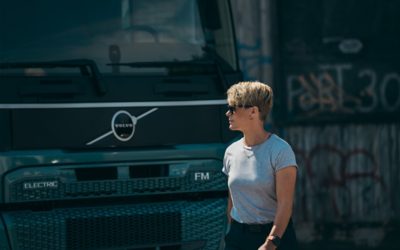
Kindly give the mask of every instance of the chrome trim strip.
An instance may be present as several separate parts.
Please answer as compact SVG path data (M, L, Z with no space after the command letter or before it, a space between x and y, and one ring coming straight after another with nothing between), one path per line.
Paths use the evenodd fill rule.
M217 105L223 105L228 102L224 99L218 100L207 100L185 101L166 101L144 102L107 102L85 103L36 103L12 104L0 103L0 109L66 109L89 108L113 108L136 107L155 107L178 106L194 106Z

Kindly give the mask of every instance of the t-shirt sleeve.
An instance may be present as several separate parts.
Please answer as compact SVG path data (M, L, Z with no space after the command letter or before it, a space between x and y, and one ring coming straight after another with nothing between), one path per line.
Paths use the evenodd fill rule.
M280 149L276 156L274 170L275 168L275 172L276 172L282 169L290 166L294 166L297 168L298 168L295 157L295 155L291 147L288 144L286 145Z
M224 157L223 161L223 165L222 172L228 176L229 176L230 167L229 165L228 154L226 151Z

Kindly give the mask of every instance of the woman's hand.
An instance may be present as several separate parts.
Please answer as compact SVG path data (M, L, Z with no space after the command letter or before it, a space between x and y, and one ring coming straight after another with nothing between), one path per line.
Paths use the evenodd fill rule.
M258 250L276 250L276 246L269 240L267 240L264 244L259 247Z

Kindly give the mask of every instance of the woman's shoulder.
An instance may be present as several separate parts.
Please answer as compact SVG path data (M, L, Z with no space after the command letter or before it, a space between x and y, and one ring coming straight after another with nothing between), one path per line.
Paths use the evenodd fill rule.
M291 145L285 140L279 136L275 134L272 134L270 139L272 139L273 147L277 149L291 149Z

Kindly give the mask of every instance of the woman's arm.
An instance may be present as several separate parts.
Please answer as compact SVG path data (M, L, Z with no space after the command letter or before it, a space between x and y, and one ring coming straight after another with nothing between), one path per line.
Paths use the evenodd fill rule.
M232 219L230 215L230 214L232 207L232 201L231 196L229 190L228 193L228 197L227 212L226 210L228 222L230 224Z
M294 166L290 166L276 172L276 182L277 204L277 212L275 217L274 224L268 236L277 236L280 238L282 238L292 214L293 203L294 197L296 178L297 168ZM267 237L266 242L259 249L275 249L276 247Z

